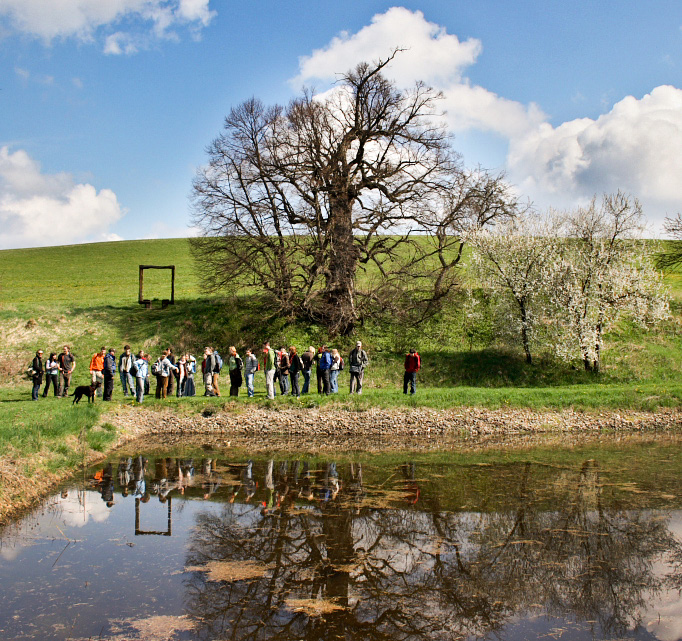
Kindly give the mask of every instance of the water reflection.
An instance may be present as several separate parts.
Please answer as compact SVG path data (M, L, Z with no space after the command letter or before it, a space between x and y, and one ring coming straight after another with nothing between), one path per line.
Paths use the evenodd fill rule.
M47 614L45 598L60 599L58 586L41 586L39 577L0 614L0 637L7 638L75 638L92 636L112 639L157 638L132 622L159 615L174 617L159 639L457 639L498 636L509 639L561 634L562 638L669 637L677 629L682 577L682 520L678 500L680 475L676 466L657 460L657 468L626 469L618 460L607 467L593 459L562 466L527 463L452 466L413 461L365 464L300 458L235 461L217 455L195 458L135 455L115 459L87 475L86 483L55 496L45 514L66 526L94 526L74 547L91 545L106 550L111 565L96 616L91 613L69 632L44 627L34 633L15 618L19 602L25 609L33 598ZM5 586L20 583L7 550L19 530L46 533L48 525L35 514L16 529L2 532L0 574ZM107 592L128 594L126 608L107 602ZM649 625L660 611L669 617L670 625ZM77 564L78 554L59 556L55 562ZM92 580L85 569L74 570L74 581ZM63 535L76 544L76 537L67 529Z

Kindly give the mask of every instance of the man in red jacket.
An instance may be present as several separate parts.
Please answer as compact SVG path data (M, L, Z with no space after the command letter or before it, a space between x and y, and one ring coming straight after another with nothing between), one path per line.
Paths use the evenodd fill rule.
M405 369L403 390L406 395L409 382L411 395L416 394L416 376L421 367L421 360L419 355L416 350L413 347L406 356L404 365Z

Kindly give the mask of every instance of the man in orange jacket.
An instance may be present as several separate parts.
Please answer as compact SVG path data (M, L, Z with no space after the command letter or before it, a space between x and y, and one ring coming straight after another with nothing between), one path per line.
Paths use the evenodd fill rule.
M104 358L106 354L106 349L103 345L99 352L95 353L92 357L89 368L91 376L91 381L93 384L99 381L100 385L97 389L97 396L101 397L103 392L104 378L103 372L104 366Z
M403 390L405 395L407 392L408 384L409 382L411 395L416 394L416 376L421 367L421 360L419 355L413 347L406 356L404 365L405 369Z

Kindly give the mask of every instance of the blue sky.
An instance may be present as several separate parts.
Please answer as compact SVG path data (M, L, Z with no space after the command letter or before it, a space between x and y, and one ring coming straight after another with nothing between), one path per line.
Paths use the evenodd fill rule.
M654 232L664 217L682 210L682 3L669 1L638 2L597 0L591 2L442 0L395 4L373 0L352 0L345 3L187 0L0 0L0 248L108 240L190 235L188 198L195 169L206 159L205 148L219 132L229 108L254 95L268 103L288 101L303 83L324 91L335 76L362 59L374 60L397 46L406 47L389 72L402 87L422 78L444 92L448 120L466 164L506 171L511 181L539 207L573 207L600 193L621 188L640 198Z

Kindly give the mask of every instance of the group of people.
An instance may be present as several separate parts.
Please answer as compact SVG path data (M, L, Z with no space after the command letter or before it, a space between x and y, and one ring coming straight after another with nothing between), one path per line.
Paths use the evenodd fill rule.
M264 370L267 398L275 399L277 382L281 395L301 396L309 393L313 366L316 373L317 393L327 395L339 392L339 373L347 367L349 372L349 393L362 394L364 371L370 362L367 353L362 347L362 341L358 341L345 360L338 351L323 345L316 349L312 346L300 354L295 346L274 350L267 341L262 347L262 366L253 350L247 348L242 359L234 346L230 346L225 363L217 349L206 347L200 367L205 396L221 396L220 379L223 368L227 369L230 382L229 396L239 396L239 390L246 381L247 397L254 397L254 381L257 371ZM188 352L177 357L170 346L154 361L141 349L135 356L129 345L125 345L117 361L115 348L103 347L91 357L89 368L91 385L95 393L108 402L112 398L115 377L118 372L124 397L134 396L140 404L150 392L150 382L152 375L156 380L155 397L161 399L175 394L179 397L196 395L194 376L198 370L197 359ZM43 363L43 350L38 350L29 370L33 381L32 400L38 400L44 376L45 384L42 396L47 396L51 385L55 396L66 397L77 362L66 344L59 355L53 352ZM421 367L421 359L414 348L406 355L403 392L407 394L408 384L413 395L416 391L416 374Z

